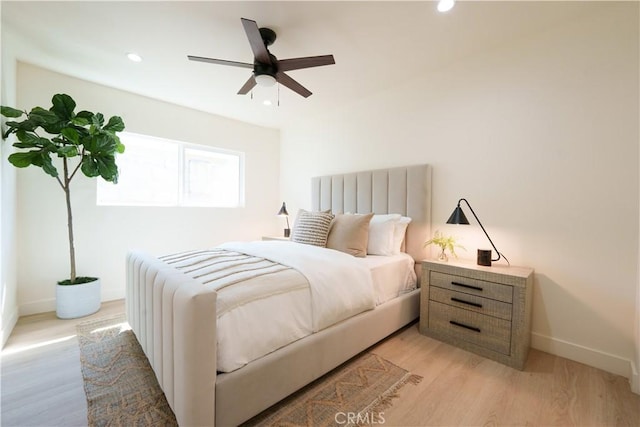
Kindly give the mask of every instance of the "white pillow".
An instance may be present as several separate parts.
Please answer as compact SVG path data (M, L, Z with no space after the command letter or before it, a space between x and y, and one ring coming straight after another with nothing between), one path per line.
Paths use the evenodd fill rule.
M401 253L402 246L405 236L407 227L412 220L411 218L402 216L395 224L394 230L393 255Z
M396 226L402 218L400 214L388 214L384 215L374 215L369 224L369 235L367 249L367 254L372 255L381 255L388 256L394 254L396 229ZM401 237L405 237L403 233Z

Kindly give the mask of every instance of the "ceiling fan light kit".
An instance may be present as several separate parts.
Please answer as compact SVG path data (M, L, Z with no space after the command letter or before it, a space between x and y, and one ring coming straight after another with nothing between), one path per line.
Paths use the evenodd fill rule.
M239 90L238 94L244 95L250 92L256 85L265 86L272 86L277 82L304 97L308 97L313 93L285 73L287 71L336 64L333 55L326 55L279 60L268 51L268 47L276 40L276 33L268 28L258 28L257 23L248 19L240 18L254 55L254 64L225 60L188 55L188 60L253 69L252 75Z
M261 74L255 76L255 80L258 85L266 87L270 87L276 84L276 79L274 76L267 74Z

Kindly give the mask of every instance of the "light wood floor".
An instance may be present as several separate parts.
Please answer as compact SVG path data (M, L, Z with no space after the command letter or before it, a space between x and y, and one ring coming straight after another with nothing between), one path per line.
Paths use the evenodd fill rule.
M531 351L524 371L518 371L419 334L414 323L372 348L373 352L424 378L418 385L407 384L399 393L399 397L382 415L386 426L447 426L452 425L475 426L640 426L640 396L632 394L626 379L585 365L535 350ZM5 427L18 426L86 426L86 406L80 370L79 352L75 335L75 324L88 319L70 320L55 319L54 312L21 318L2 352L1 381L1 425ZM102 310L91 317L101 317L124 312L123 301L103 303Z

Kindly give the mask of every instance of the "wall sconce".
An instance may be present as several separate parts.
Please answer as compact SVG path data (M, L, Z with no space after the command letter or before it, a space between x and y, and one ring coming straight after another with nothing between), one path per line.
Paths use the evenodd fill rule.
M494 259L492 259L491 250L478 249L477 262L478 265L488 266L492 266L492 261L495 262L503 258L510 265L509 261L504 255L499 252L467 200L462 197L458 202L457 206L447 221L447 224L461 224L466 225L470 224L460 206L461 201L465 202L480 226L498 256Z
M284 237L288 238L289 236L290 238L290 228L288 218L289 215L286 206L285 202L283 202L282 206L279 211L277 215L279 216L283 216L286 218L287 228L284 229Z

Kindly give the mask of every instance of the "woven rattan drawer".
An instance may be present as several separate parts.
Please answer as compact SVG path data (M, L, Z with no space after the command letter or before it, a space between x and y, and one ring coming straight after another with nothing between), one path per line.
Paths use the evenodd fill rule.
M441 332L450 335L452 339L466 341L506 355L510 354L511 334L511 322L507 320L485 315L444 304L433 301L429 301L429 328L437 332Z
M490 267L477 265L466 262L444 262L425 260L422 264L419 329L421 333L426 335L522 370L525 364L530 344L530 333L533 279L533 269L525 267L494 265Z
M513 302L513 287L509 285L500 284L472 278L431 271L430 274L430 285L433 286L479 296L509 303Z
M436 301L445 304L487 315L507 320L511 320L512 316L512 304L502 302L469 294L454 291L437 287L431 287L430 290L429 300Z

